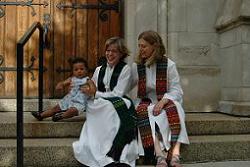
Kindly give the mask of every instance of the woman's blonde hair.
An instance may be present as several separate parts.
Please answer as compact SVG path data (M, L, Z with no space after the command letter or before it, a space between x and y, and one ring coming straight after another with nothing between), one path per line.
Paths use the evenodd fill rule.
M150 58L145 62L144 61L141 57L140 52L136 57L136 62L139 64L144 64L148 66L149 66L154 62L158 60L162 60L162 59L166 52L166 50L161 37L160 36L157 32L150 30L149 31L145 31L141 33L138 37L138 40L142 39L149 43L150 45L154 45L155 47L155 49Z
M109 46L114 44L114 46L115 44L118 50L122 55L121 60L124 60L128 55L129 57L129 51L127 47L125 46L124 41L122 38L118 37L112 37L108 39L107 39L105 43L105 52Z

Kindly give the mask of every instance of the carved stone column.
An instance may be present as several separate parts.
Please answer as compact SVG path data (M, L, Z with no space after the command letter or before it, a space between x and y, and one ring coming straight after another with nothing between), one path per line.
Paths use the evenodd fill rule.
M236 115L246 116L250 116L250 9L250 0L225 0L221 13L217 19L216 28L219 34L220 38L220 59L222 76L221 77L222 89L220 105L220 111L226 113Z

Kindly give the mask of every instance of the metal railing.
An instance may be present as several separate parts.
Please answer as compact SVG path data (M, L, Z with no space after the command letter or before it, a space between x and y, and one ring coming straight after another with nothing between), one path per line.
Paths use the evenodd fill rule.
M19 41L18 40L16 53L17 57L17 97L16 106L17 118L17 122L16 126L17 130L17 167L23 167L23 156L24 151L23 146L23 140L24 136L23 131L23 77L24 67L23 69L24 61L24 55L23 50L24 52L24 46L28 41L31 37L32 35L35 31L37 28L39 31L39 71L38 92L38 96L39 108L38 106L39 111L43 111L43 45L44 47L43 34L44 33L43 26L38 22L36 22L32 24L32 25Z

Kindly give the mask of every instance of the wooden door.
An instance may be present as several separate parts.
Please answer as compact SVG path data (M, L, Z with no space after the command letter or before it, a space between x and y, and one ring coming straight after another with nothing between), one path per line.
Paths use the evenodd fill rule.
M39 21L48 27L48 34L46 38L46 47L44 50L44 65L46 70L44 73L44 97L51 98L60 96L63 94L53 91L56 83L67 78L70 74L70 70L68 61L71 57L78 56L82 57L86 59L91 70L96 67L98 58L103 55L104 41L111 36L123 36L122 23L122 0L46 0L34 0L33 3L42 5L26 6L17 6L11 5L1 6L0 13L4 10L4 16L0 18L0 98L15 98L16 92L16 73L14 70L16 66L16 43L32 24L35 21ZM38 32L35 32L30 41L26 44L24 49L25 63L25 67L31 67L31 72L24 72L24 91L25 97L33 98L38 96ZM32 10L36 15L32 16ZM4 2L14 2L10 0ZM111 8L106 10L102 8Z

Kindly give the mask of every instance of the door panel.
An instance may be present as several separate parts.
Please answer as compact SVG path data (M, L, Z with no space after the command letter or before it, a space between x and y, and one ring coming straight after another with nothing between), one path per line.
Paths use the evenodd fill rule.
M14 55L15 55L15 52L12 52L16 50L17 32L17 7L13 7L7 6L5 8L6 16L3 18L5 19L3 27L4 27L4 38L3 42L4 42L3 54L4 60L3 60L5 65L9 67L16 67L16 63ZM5 72L3 73L4 77L5 85L4 91L4 95L9 96L13 95L15 93L16 87L16 86L13 82L17 81L16 80L16 73L14 72Z
M44 24L44 15L50 16L50 21L48 25L49 29L46 39L47 42L44 51L44 65L46 70L44 73L44 96L47 98L59 97L63 95L63 93L55 92L54 90L56 83L70 76L70 67L68 61L71 57L78 56L83 57L87 61L92 73L97 64L98 57L103 55L104 44L106 39L112 36L123 36L122 27L122 8L119 12L114 10L92 9L82 9L62 8L58 8L59 4L67 5L67 7L73 4L80 4L80 7L87 4L95 5L99 4L115 4L118 0L47 0L48 6L34 6L35 16L30 15L32 11L31 7L23 6L1 6L5 11L5 15L0 18L0 98L15 98L16 92L16 73L13 69L16 67L16 44L17 42L34 22L38 21ZM25 67L31 66L33 72L24 72L24 96L30 98L37 97L38 93L38 32L35 32L28 43L24 46L24 59ZM101 13L105 14L107 17L106 21L101 20L100 18ZM34 3L44 3L44 0L39 0ZM14 1L8 0L6 2L12 2ZM2 83L1 80L1 76L3 76ZM32 61L33 57L36 59Z

